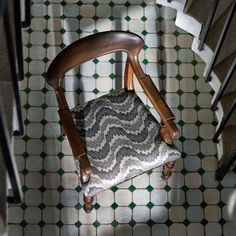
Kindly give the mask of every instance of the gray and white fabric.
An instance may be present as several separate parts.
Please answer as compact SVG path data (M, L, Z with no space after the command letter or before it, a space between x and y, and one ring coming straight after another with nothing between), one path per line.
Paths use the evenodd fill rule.
M167 162L175 160L180 157L180 153L174 145L168 145L160 138L159 133L160 125L153 116L147 109L138 96L133 92L128 92L123 90L113 94L109 94L88 102L73 109L72 112L87 152L88 157L93 168L93 172L88 183L83 186L85 196L91 197L102 191L127 180L148 170L159 166ZM76 163L78 172L80 172L79 163Z

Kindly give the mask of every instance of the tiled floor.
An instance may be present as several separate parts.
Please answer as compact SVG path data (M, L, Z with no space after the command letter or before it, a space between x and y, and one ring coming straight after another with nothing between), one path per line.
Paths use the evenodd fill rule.
M108 0L86 0L82 1L68 0L56 0L50 1L34 0L32 6L32 22L30 27L23 32L24 40L25 79L21 86L21 94L25 124L25 137L15 139L15 152L24 192L24 202L19 206L10 206L9 211L9 236L46 236L51 235L72 236L76 235L87 236L133 235L190 236L206 236L235 235L235 224L231 219L229 203L235 187L235 174L231 171L221 183L215 181L214 176L217 165L216 148L211 140L216 124L210 105L212 94L211 88L204 82L203 76L204 62L190 50L192 36L175 27L174 20L176 12L170 9L158 6L151 0L112 1ZM160 178L160 168L99 194L96 199L94 209L89 215L81 209L82 199L81 190L67 139L61 135L58 123L57 107L54 93L50 87L45 84L44 74L50 62L61 49L77 39L98 31L111 30L128 30L138 33L146 42L140 58L145 71L149 73L175 114L182 136L175 142L182 152L182 158L178 161L171 179L166 182ZM124 66L125 57L121 55L111 55L94 60L67 74L65 82L66 96L71 107L77 104L121 87L121 71ZM149 101L144 97L140 87L136 85L141 97L153 110Z

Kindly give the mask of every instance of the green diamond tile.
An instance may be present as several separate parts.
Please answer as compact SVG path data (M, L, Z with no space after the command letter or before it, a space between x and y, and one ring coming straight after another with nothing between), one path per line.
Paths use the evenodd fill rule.
M190 63L194 66L195 66L199 63L195 60L194 60Z
M43 135L44 136L40 137L40 139L43 143L44 142L48 139Z
M114 228L115 228L120 224L115 220L114 219L111 223L111 224L113 227Z
M204 201L200 204L201 208L203 208L204 209L207 205L208 204Z
M149 33L145 30L143 30L142 32L142 36L143 34L144 36L148 34Z
M145 188L150 192L154 189L151 185L149 185Z
M164 205L167 209L171 208L172 204L168 202L167 201Z
M134 227L136 225L136 221L132 219L133 220L131 220L127 223L132 227Z
M161 65L164 65L165 63L165 61L161 59L161 61L160 59L158 63Z
M76 90L76 93L80 95L81 94L83 93L83 90L79 88Z
M112 64L114 64L116 61L112 58L108 61Z
M182 127L186 124L185 123L183 120L179 120L178 125Z
M41 88L41 92L43 92L45 94L49 91L45 86L42 90Z
M28 141L30 139L26 134L23 138L24 141Z
M64 20L65 18L66 20L66 16L64 14L60 16L60 19Z
M60 203L56 205L56 208L60 210L64 208L64 205Z
M201 107L198 105L197 105L193 107L195 108L194 109L197 111L201 110Z
M175 64L179 66L180 65L183 63L179 60L177 60L176 59Z
M207 189L206 188L204 185L201 185L199 188L200 191L203 192Z
M78 185L75 189L78 193L82 191L82 187Z
M48 122L44 119L39 122L43 125L46 125Z
M48 108L48 105L44 103L44 104L41 105L41 108L44 110Z
M216 189L220 191L224 188L223 185L222 185L219 183L216 188Z
M67 5L67 2L65 1L63 1L59 3L63 6Z
M97 210L98 209L100 208L100 205L97 203L96 202L93 206L93 208Z
M100 18L96 15L91 18L96 21Z
M169 226L168 227L172 225L173 223L169 218L165 223L165 225Z
M56 139L61 142L64 140L64 139L63 135L61 135Z
M56 155L61 159L65 156L64 153L60 152Z
M193 74L192 79L196 81L197 80L200 78L196 75L194 75Z
M40 158L41 157L44 159L47 155L45 152L41 152L40 154Z
M27 222L23 220L23 221L20 222L20 226L24 228L25 227L28 225Z
M188 155L184 152L183 153L182 151L181 156L184 160L187 156Z
M30 28L25 31L29 34L30 34L34 31Z
M63 192L64 191L64 187L60 185L57 189L58 191L59 192Z
M165 80L166 78L166 76L164 75L160 75L159 78L161 80Z
M219 201L217 204L218 207L222 208L226 205L223 201Z
M221 225L224 225L226 222L226 220L222 218L217 222Z
M184 167L180 172L184 175L186 175L188 172Z
M193 93L193 94L197 96L201 93L197 90L194 90Z
M98 94L99 92L100 91L96 88L92 91L94 94Z
M25 62L29 63L33 60L29 57L27 57L26 59L25 57Z
M60 28L60 33L62 34L66 33L66 31L63 27L61 30Z
M99 4L96 0L93 4L96 8Z
M187 227L190 223L191 222L187 219L186 218L183 222L183 224Z
M130 208L133 209L137 206L136 205L134 202L131 202L129 205Z
M26 168L21 171L21 172L24 176L28 174L29 172Z
M96 72L94 75L93 73L93 78L95 79L99 78L99 76Z
M203 141L203 140L204 139L199 136L198 135L196 139L199 143Z
M177 92L178 95L180 96L184 94L184 92L183 91L179 89Z
M161 31L159 31L156 33L160 36L164 35L164 32L160 30Z
M150 219L146 222L149 227L151 227L156 223L151 219Z
M126 16L125 19L126 21L130 21L132 19L128 16Z
M42 169L38 172L43 176L48 172L44 169Z
M141 19L143 22L147 21L147 17L146 16L142 16Z
M115 91L113 88L109 90L109 93L114 93Z
M179 111L183 111L184 109L184 107L180 104L181 105L177 106L177 108Z
M135 186L131 185L128 189L130 190L128 191L134 192L136 190Z
M44 48L48 48L50 45L46 43L44 43L43 46Z
M33 45L31 43L27 43L29 44L26 44L26 46L29 50Z
M93 224L94 227L97 228L101 225L99 221L96 220Z
M215 93L216 92L212 89L210 92L210 96L211 94L213 96Z
M117 76L113 73L112 73L108 76L112 79L115 79L116 77Z
M145 59L141 62L143 62L143 64L147 65L149 62L147 59Z
M61 177L65 172L61 167L57 172Z
M110 7L114 7L116 5L111 1L109 4Z
M142 5L141 6L144 8L148 5L144 2L140 4Z
M204 226L208 224L208 221L205 219L203 219L200 223Z
M159 16L157 19L157 21L161 22L162 20L163 22L163 17Z
M45 0L44 5L49 6L51 4L50 1L46 1Z
M111 206L114 211L118 206L118 205L115 201Z
M184 185L180 188L185 192L186 192L190 189L185 185Z
M45 15L44 18L45 19L47 20L51 18L49 15Z
M181 81L183 78L180 74L177 74L176 77L177 80Z
M47 189L43 186L42 186L39 188L40 192L44 193L42 192L45 192Z
M183 143L186 139L184 136L180 136L179 139L179 141Z
M23 193L27 192L28 191L28 187L24 185L23 185L21 189L22 189Z
M154 204L151 202L150 202L146 205L149 209L153 208Z
M171 187L167 185L164 187L164 189L167 193L168 192L171 190Z
M37 207L40 208L42 210L46 208L46 205L43 203L42 203Z
M186 209L190 206L188 202L184 202L184 204L182 206Z
M177 37L181 34L177 31L174 31L172 34Z
M214 121L211 123L213 126L217 126L218 124L218 122L217 121Z
M144 51L148 49L148 46L145 44L144 43L143 49Z
M127 7L131 6L131 4L127 1L124 5Z
M59 228L62 228L64 224L63 222L59 220L56 224Z
M108 18L110 21L114 21L115 19L115 17L111 16Z
M114 186L110 189L114 192L116 192L118 189L118 187L116 186Z
M199 120L195 122L195 125L199 127L200 126L202 125L202 121L201 123Z
M173 48L177 51L178 51L182 48L178 45L177 45Z
M83 30L80 29L76 30L77 35L78 34L81 34L83 32L81 31Z
M82 205L79 203L77 203L74 207L78 210L82 209Z
M23 202L20 206L21 209L24 210L28 208L28 206L24 203Z
M64 49L66 46L66 44L62 43L59 45L61 49Z
M150 176L153 172L152 170L148 170L146 173ZM152 186L151 185L151 187L152 187Z
M46 29L43 30L44 33L47 34L51 31L50 30L46 28Z
M83 16L79 15L75 18L78 20L84 19L83 18ZM81 30L81 32L82 32L82 31Z

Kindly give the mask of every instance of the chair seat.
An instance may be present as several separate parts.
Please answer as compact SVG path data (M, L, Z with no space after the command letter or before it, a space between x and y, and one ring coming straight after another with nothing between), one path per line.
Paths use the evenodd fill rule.
M137 95L133 92L123 90L118 92L106 95L78 106L72 110L72 113L78 128L90 162L93 169L90 179L83 187L85 197L91 197L113 186L123 182L137 175L164 164L164 163L178 159L180 157L180 153L174 145L168 145L160 138L159 133L160 125L156 120ZM79 163L76 161L77 172L80 173Z

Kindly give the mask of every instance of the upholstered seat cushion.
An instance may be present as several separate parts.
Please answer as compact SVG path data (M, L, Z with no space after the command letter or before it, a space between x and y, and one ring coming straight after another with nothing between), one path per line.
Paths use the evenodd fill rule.
M138 96L133 92L128 92L123 90L113 94L108 94L79 106L72 110L76 124L82 137L82 140L86 148L88 157L93 168L93 173L91 174L90 181L83 186L85 196L93 196L102 191L120 183L146 171L161 165L169 161L175 160L180 157L180 153L175 146L168 145L160 138L159 133L160 125L153 116L147 109ZM79 163L76 163L78 172L80 171L79 167Z

